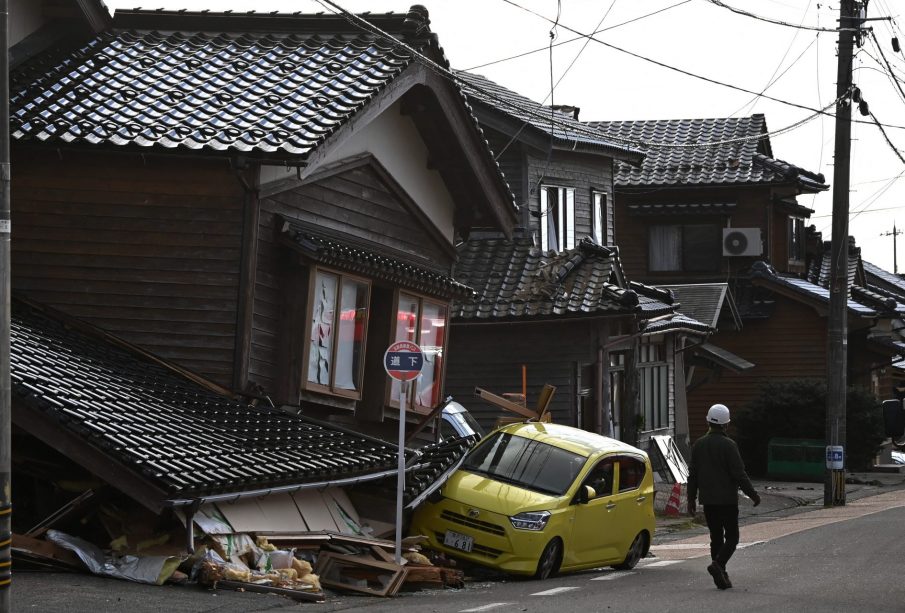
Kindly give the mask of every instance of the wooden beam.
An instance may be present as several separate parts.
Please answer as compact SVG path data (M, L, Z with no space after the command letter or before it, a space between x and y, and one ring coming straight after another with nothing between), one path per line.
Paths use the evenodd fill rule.
M536 419L538 416L537 411L532 410L481 388L476 387L474 392L476 396L496 406L517 414L528 419Z
M12 414L13 422L27 432L55 449L90 472L138 502L153 512L159 514L165 507L166 493L129 468L58 423L51 417L14 400Z

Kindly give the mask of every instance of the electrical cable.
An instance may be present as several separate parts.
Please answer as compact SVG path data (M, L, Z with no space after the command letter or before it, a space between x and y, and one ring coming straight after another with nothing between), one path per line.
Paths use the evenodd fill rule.
M601 29L596 29L591 34L591 36L612 30L658 14L690 2L693 0L683 0L677 3L618 24ZM464 69L465 71L469 72L508 61L517 59L547 50L548 46L544 46L517 54ZM589 38L585 36L578 36L557 43L553 46L558 46L568 44L580 40Z
M835 116L826 110L840 103L840 99L831 102L822 109L816 109L792 103L786 103L812 112L814 114L778 130L762 134L699 143L664 143L648 142L612 135L584 126L578 122L570 123L556 120L555 124L563 130L563 138L568 138L566 131L592 139L604 139L626 146L645 147L651 149L701 149L720 145L763 140L795 129L821 115ZM515 109L546 124L547 117L533 109L524 107L462 79L452 71L440 65L409 45L369 22L365 19L348 11L332 0L315 0L326 8L337 11L353 24L392 43L393 45L405 50L417 60L440 76L448 79L460 87L466 86L493 100L501 106ZM749 90L741 90L747 93L756 93ZM559 25L574 32L570 27ZM887 125L886 127L905 127ZM553 21L541 16L544 20ZM593 38L596 42L603 42Z
M823 32L859 31L857 28L825 28L817 26L810 26L798 25L780 20L764 17L726 4L718 0L704 0L712 4L726 9L734 13L752 18L769 23L804 30Z
M758 92L723 82L687 71L622 48L589 35L580 32L561 23L560 26L574 33L590 39L600 44L617 51L663 68L713 84L718 85L757 96ZM832 113L777 98L764 94L760 97L785 105L801 109L824 114L831 117L836 117ZM501 0L504 2L547 21L551 20L543 15L518 4L512 0ZM905 125L885 124L885 128L905 129ZM872 122L862 120L852 119L852 123L866 123L873 126ZM320 2L328 2L331 0L316 0Z
M798 63L804 55L816 42L820 34L818 33L807 47L800 53L798 57L794 60L777 76L777 72L791 49L794 39L788 48L768 81L767 85L763 88L759 94L754 97L730 115L731 118L747 107L752 107L746 114L751 112L758 99L771 87L777 82L793 67Z

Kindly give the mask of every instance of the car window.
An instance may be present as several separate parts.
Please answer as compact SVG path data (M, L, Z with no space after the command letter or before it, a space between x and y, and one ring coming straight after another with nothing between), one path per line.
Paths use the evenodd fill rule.
M625 457L618 458L619 466L619 492L634 490L638 488L641 484L646 472L646 464L637 458Z
M507 483L551 495L563 495L570 487L586 462L586 458L555 446L506 433L496 433L472 451L463 463L462 468Z
M614 479L614 467L616 461L612 458L604 458L594 467L585 479L583 485L589 485L595 490L595 497L609 496L613 493Z

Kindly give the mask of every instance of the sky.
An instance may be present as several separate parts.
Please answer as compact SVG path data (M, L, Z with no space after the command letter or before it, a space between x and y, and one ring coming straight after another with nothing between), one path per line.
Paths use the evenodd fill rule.
M333 0L354 13L406 12L416 2L428 7L432 28L453 67L479 73L538 102L550 103L552 71L552 103L578 106L581 120L679 119L746 116L763 113L770 131L774 157L824 175L827 183L833 184L834 118L814 113L835 101L838 32L816 30L837 28L839 2L801 0L641 0ZM856 52L853 78L875 118L885 126L886 138L872 120L854 109L852 130L849 231L866 260L891 271L905 272L905 236L895 239L898 252L894 262L893 225L899 233L905 230L905 160L905 113L905 16L898 14L895 0L871 0L867 14L869 18L892 17L869 22L876 40L869 34ZM314 0L104 0L110 9L155 8L224 11L333 12ZM832 188L827 192L799 197L799 202L815 210L811 220L827 242L831 238ZM895 35L902 44L901 52L895 52L890 41ZM594 37L623 51L580 36L594 32ZM722 4L754 14L744 16L717 4ZM899 80L893 82L886 62Z

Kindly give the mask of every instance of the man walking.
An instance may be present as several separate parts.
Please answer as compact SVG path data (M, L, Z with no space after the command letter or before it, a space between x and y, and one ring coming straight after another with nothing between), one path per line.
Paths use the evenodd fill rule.
M738 508L738 491L739 487L753 502L754 506L760 505L760 497L754 489L746 472L736 444L725 432L730 419L729 409L724 405L715 403L708 411L706 419L709 425L708 433L696 441L692 449L688 485L688 513L694 515L696 511L696 501L699 493L711 539L710 547L712 562L707 569L719 590L731 588L732 584L726 572L726 565L739 543Z

